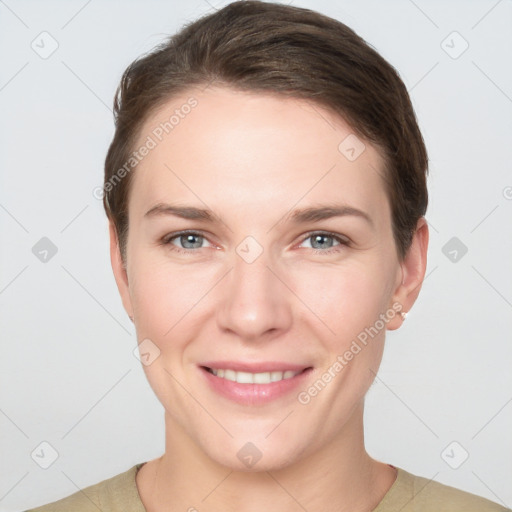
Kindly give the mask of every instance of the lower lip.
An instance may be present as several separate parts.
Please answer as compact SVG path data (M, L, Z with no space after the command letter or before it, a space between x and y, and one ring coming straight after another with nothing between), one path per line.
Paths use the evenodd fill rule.
M243 384L216 376L203 367L199 368L207 380L212 389L221 395L237 403L244 405L260 405L265 404L284 396L290 393L302 384L303 386L313 368L308 368L301 373L291 378L265 384Z

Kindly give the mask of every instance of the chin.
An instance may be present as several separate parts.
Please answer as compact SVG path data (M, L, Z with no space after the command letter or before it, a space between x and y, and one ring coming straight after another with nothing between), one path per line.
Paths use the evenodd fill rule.
M276 438L273 442L263 439L259 441L250 442L245 436L244 440L236 439L232 439L227 443L220 443L214 448L210 446L202 448L213 461L234 471L251 473L280 470L290 465L298 459L298 447L290 445L290 439L287 439L288 446L281 440Z

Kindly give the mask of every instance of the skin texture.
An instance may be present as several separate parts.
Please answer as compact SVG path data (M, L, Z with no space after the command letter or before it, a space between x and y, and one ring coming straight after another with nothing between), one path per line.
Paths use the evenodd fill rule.
M124 308L134 320L138 342L148 338L161 354L143 370L165 410L166 451L163 456L147 463L137 474L138 489L147 511L160 510L286 511L299 510L300 505L310 511L373 510L397 477L394 469L369 457L364 447L363 420L364 397L378 371L384 347L385 331L399 328L403 319L396 313L308 404L299 403L296 390L265 405L240 405L218 395L207 386L198 365L210 360L283 361L314 367L303 391L319 379L349 348L358 335L397 305L407 313L415 302L425 274L428 233L426 219L420 219L411 247L403 263L399 261L392 234L391 214L382 176L382 161L376 149L368 142L360 157L351 162L337 147L353 131L341 118L310 102L211 86L203 91L194 89L169 101L145 123L139 138L140 143L192 95L198 103L136 166L129 203L129 230L126 266L121 259L115 231L110 224L112 265ZM334 203L348 205L368 213L371 223L354 214L295 225L288 218L291 210ZM170 203L210 209L223 220L217 224L165 215L144 216L157 203ZM236 250L248 235L254 238L263 252L250 264ZM247 442L253 442L263 457L249 469L236 455ZM184 229L199 233L191 242L178 236L165 245L162 238ZM334 239L310 236L318 231L334 233L349 241L347 246Z

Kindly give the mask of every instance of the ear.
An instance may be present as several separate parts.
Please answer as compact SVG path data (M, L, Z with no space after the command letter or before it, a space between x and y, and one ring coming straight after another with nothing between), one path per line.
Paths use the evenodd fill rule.
M110 253L111 263L115 279L122 301L125 310L131 319L133 316L133 312L130 295L127 271L122 260L116 229L112 221L109 221L110 249Z
M403 319L400 313L402 312L406 313L410 311L418 296L425 276L427 261L427 253L429 238L429 234L428 225L425 217L421 217L418 221L411 245L404 259L400 264L401 270L401 280L399 279L389 307L396 310L397 303L401 305L400 312L388 322L387 327L388 330L394 330L402 325ZM391 306L395 303L395 307Z

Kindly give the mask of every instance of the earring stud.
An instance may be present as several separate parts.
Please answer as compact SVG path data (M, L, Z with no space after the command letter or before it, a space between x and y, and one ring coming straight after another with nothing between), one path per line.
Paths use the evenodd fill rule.
M401 314L402 320L405 320L407 316L407 313L402 311Z

